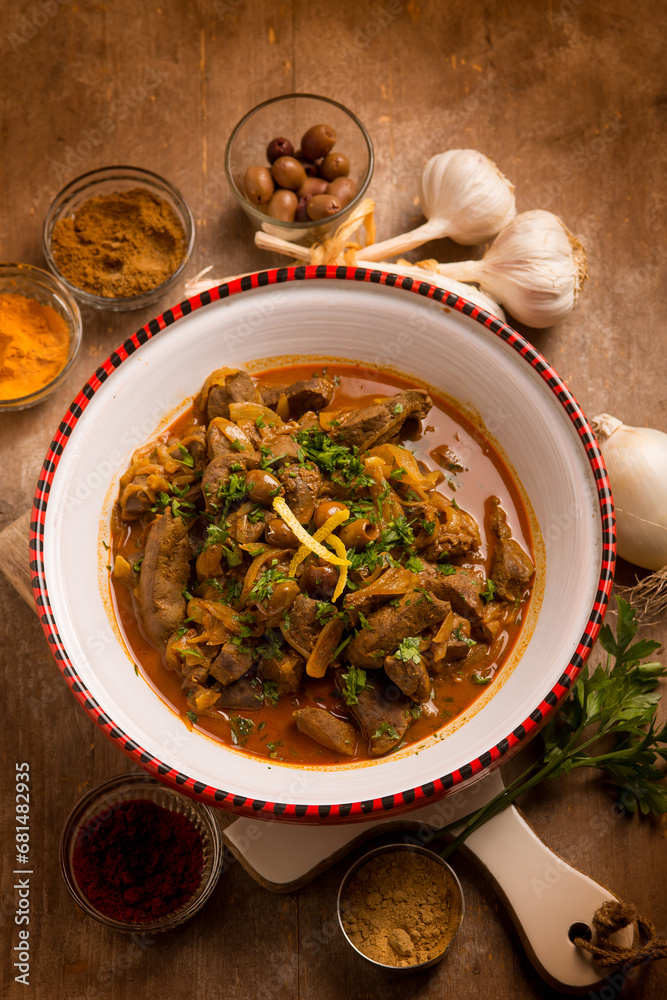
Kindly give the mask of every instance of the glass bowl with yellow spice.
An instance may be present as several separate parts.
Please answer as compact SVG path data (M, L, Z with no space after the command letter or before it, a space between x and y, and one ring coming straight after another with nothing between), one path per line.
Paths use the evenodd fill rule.
M0 410L20 410L32 406L46 398L64 382L75 361L81 345L82 331L80 312L75 299L57 278L42 269L26 264L2 263L0 267Z
M463 895L459 880L449 865L436 854L422 847L403 843L386 845L367 852L352 865L342 881L338 896L338 918L341 929L348 943L369 962L392 971L415 971L430 967L442 959L458 932L464 915Z
M71 181L55 198L47 214L43 229L43 247L48 266L82 304L101 310L126 311L142 308L154 302L175 286L182 276L192 254L195 236L194 217L183 195L165 179L150 171L137 167L117 166L93 170Z

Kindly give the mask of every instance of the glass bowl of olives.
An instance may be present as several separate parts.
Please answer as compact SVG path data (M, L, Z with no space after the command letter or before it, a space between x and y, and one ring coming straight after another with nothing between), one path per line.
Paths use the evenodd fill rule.
M365 195L373 173L374 157L371 139L363 124L350 110L332 99L309 94L290 94L266 101L247 113L236 126L228 141L225 154L225 169L232 192L257 229L293 242L309 238L320 238L336 228Z

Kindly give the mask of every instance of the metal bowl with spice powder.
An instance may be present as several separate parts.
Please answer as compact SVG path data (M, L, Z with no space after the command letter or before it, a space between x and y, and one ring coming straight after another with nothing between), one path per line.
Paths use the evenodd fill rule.
M43 248L49 267L81 302L96 308L117 311L141 308L155 301L178 282L191 256L195 234L194 219L187 203L179 191L163 178L145 169L119 166L92 171L71 182L54 199L44 223Z
M373 964L396 970L411 971L428 967L441 960L459 930L464 910L461 886L452 868L437 855L424 848L403 844L392 844L374 849L360 858L347 873L341 884L338 896L338 917L343 934L355 950Z

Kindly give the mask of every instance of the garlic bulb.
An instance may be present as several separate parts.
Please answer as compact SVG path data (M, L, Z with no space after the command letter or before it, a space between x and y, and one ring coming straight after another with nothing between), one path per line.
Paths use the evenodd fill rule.
M602 413L591 421L607 467L616 511L617 531L617 551L622 558L638 566L655 571L667 570L667 434L655 429L626 426L619 419Z
M452 292L468 300L493 315L505 320L505 315L499 304L483 291L450 278L444 279L435 271L424 266L419 266L403 261L393 262L381 261L377 262L364 259L357 259L355 254L354 266L378 269L408 277L420 282L424 281ZM297 245L258 230L255 234L255 243L259 248L277 252L307 263L313 263L312 256L313 249ZM330 263L341 263L338 259ZM365 254L365 248L359 251Z
M438 270L443 275L478 283L482 289L499 300L517 320L532 327L541 328L554 325L570 313L587 276L585 248L567 229L558 217L547 211L533 210L518 215L503 229L482 259L439 265Z
M430 158L422 174L420 195L423 212L428 221L410 232L364 248L364 257L370 261L386 259L437 238L448 237L463 245L473 245L484 242L498 233L516 214L513 186L489 158L475 150L450 150Z

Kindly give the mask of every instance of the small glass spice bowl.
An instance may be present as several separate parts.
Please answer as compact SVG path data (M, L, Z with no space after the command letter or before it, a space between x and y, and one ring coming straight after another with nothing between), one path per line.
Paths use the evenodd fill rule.
M82 338L82 326L79 308L76 301L66 286L49 272L28 264L2 263L0 267L0 295L20 295L37 301L40 305L52 307L67 323L69 330L69 341L66 362L54 378L38 390L20 397L3 398L2 384L0 384L0 411L22 410L31 407L45 399L60 387L69 374L79 354Z
M325 97L305 93L280 96L262 103L247 113L236 126L230 136L225 151L225 168L228 182L235 198L253 223L256 229L292 242L320 238L335 229L363 199L372 177L374 166L374 153L371 138L362 122L344 105ZM350 177L357 184L357 195L337 213L324 221L288 222L273 219L246 198L243 183L244 171L251 166L269 166L266 153L267 145L276 137L289 138L297 151L302 136L310 127L319 124L327 124L335 129L338 137L333 151L345 153L350 161Z
M180 279L191 258L195 239L195 222L190 207L181 193L168 181L152 171L130 166L113 166L90 171L73 180L60 191L51 204L44 222L42 238L44 254L49 267L58 278L81 303L96 309L111 311L128 311L142 308L154 302L175 286ZM144 188L170 205L183 228L185 236L185 247L182 260L174 272L162 283L138 295L110 297L94 294L75 285L63 275L55 261L52 250L53 228L58 221L72 217L83 203L94 197L130 190L137 187Z
M172 790L144 774L128 774L110 779L89 792L77 803L66 822L60 841L60 860L61 872L66 885L78 905L89 915L108 927L130 933L153 933L173 929L194 916L205 904L214 890L222 870L224 851L219 825L214 811L205 805L194 801ZM178 908L154 920L125 922L114 919L96 907L87 897L77 880L73 860L76 845L95 833L121 804L140 801L152 803L189 820L202 839L203 867L199 883L187 901Z
M454 871L440 856L421 846L397 843L378 847L365 854L352 865L341 882L337 900L337 911L340 928L348 944L367 961L379 968L396 972L408 972L421 971L435 965L442 960L457 934L464 916L464 905L462 888ZM392 950L396 955L396 963L378 961L366 954L351 937L354 932L349 929L351 919L356 923L358 914L351 900L351 891L354 887L353 881L362 868L385 856L387 861L409 855L425 857L443 871L443 885L446 884L449 901L448 923L442 930L442 936L436 945L437 951L428 959L410 964L400 964L401 954ZM398 931L407 947L413 947L407 927L401 927L400 920L393 932ZM407 901L417 906L421 900L408 892L404 892ZM367 906L371 892L365 899ZM394 891L402 887L397 884Z

